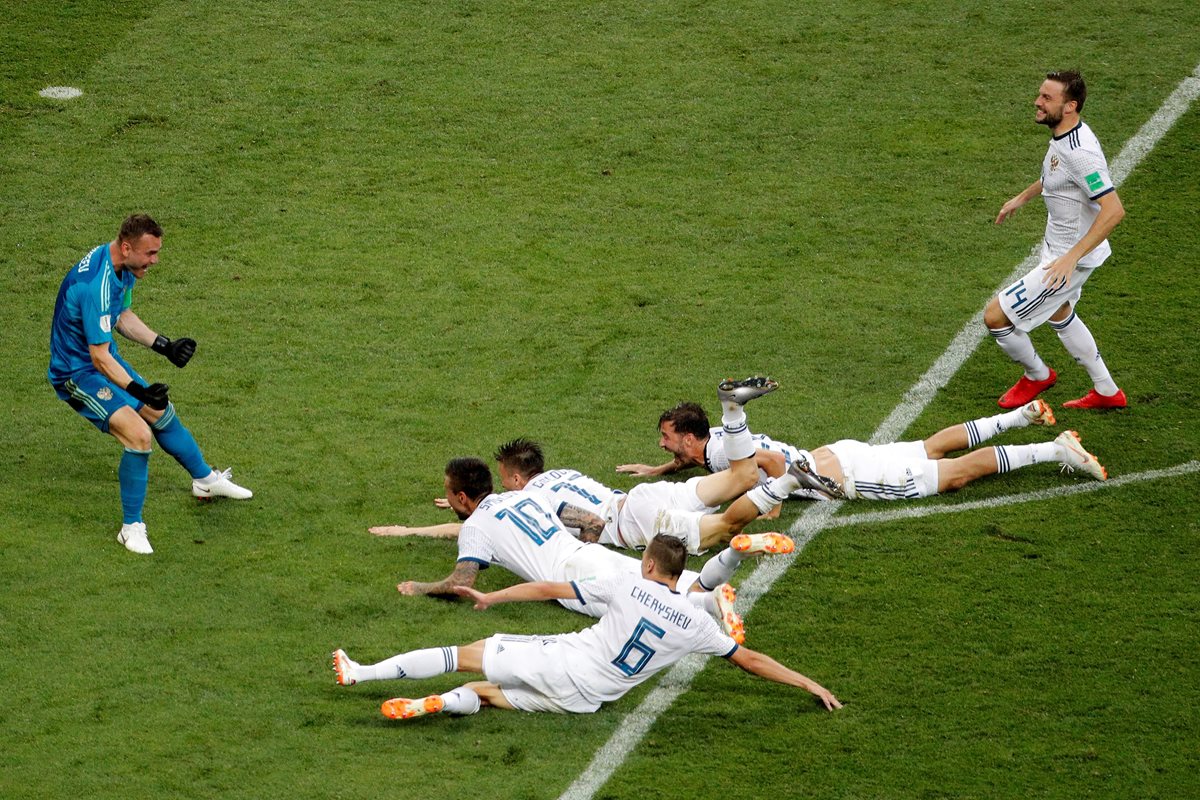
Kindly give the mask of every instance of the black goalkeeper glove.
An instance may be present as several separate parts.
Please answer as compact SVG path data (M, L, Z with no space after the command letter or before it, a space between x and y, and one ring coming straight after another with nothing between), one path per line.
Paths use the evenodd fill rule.
M126 392L144 403L149 407L156 410L165 410L169 403L168 391L170 386L162 383L154 383L147 386L143 386L133 379L126 387Z
M196 352L196 342L190 338L183 338L171 340L164 336L158 334L152 346L152 350L167 357L175 365L180 368L184 367Z

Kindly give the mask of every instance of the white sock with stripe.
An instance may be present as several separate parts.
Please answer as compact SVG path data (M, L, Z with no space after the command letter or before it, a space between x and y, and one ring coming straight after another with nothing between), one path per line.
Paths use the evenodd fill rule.
M731 461L741 460L753 457L756 450L753 439L748 427L744 410L742 406L729 402L725 402L722 417L722 425L724 433L721 441L727 458Z
M968 446L972 448L1005 431L1026 427L1031 423L1024 413L1024 406L1010 411L1000 414L971 421L964 424L968 438Z
M1061 462L1059 447L1053 441L1035 444L995 446L994 449L999 473L1004 473L1034 464L1050 462Z
M441 695L440 696L443 702L443 712L458 715L467 715L476 713L480 710L481 702L479 695L472 689L466 686L462 686Z
M766 484L759 484L746 493L746 497L753 502L760 513L765 514L786 500L789 495L800 487L799 480L786 472L784 475L772 479Z
M708 560L702 567L698 581L701 588L706 590L706 602L705 609L715 615L715 601L711 594L712 589L730 581L734 573L743 560L742 555L728 546L716 556Z
M456 671L458 663L458 646L421 649L397 655L373 665L359 665L355 671L354 678L359 682L372 680L419 679L427 678Z
M1026 378L1037 381L1046 380L1049 376L1049 368L1038 355L1035 350L1028 334L1011 325L1001 329L988 328L989 332L1003 351L1015 362L1019 364L1024 368Z
M1107 367L1099 352L1094 338L1089 329L1074 312L1065 320L1058 323L1051 321L1050 326L1054 329L1063 345L1076 362L1085 368L1092 380L1096 390L1100 394L1108 396L1114 395L1120 390L1111 377Z

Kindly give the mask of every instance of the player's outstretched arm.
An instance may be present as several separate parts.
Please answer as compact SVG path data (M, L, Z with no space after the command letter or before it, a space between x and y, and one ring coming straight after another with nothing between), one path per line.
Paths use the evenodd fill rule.
M1012 198L1004 204L995 220L995 224L1000 224L1007 219L1030 200L1042 193L1042 181L1038 179L1018 195Z
M413 596L421 595L457 596L455 591L456 587L464 586L469 587L473 586L478 574L480 566L478 562L468 560L458 561L453 572L442 581L427 583L411 581L406 581L397 585L397 590L403 595Z
M657 477L661 475L669 475L690 467L696 467L697 464L686 464L677 456L666 463L651 468L649 464L619 464L617 468L618 473L640 477Z
M472 600L476 610L485 610L495 604L507 602L531 602L555 599L571 599L577 596L574 586L567 582L547 582L543 581L517 584L495 592L483 593L471 587L463 586L455 589L455 594Z
M410 536L417 536L444 539L457 539L463 523L457 522L427 526L409 526L395 525L375 526L368 528L369 532L378 536L393 536L397 537Z
M828 711L843 707L833 694L823 687L805 676L784 666L769 656L742 646L737 649L729 659L734 664L748 672L773 681L802 688L814 695L820 700Z

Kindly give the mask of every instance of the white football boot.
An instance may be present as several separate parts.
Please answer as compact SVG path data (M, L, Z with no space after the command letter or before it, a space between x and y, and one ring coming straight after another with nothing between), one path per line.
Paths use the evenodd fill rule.
M132 552L140 554L152 554L153 550L148 540L145 522L124 523L117 537L117 541Z
M249 499L254 495L251 491L234 483L231 479L232 469L221 471L213 470L208 477L201 479L194 479L192 483L192 492L194 496L203 500L207 500L219 497L225 497L233 499Z

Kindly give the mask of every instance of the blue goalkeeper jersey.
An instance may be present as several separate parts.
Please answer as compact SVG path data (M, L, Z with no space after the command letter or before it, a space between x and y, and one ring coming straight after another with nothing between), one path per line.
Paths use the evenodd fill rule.
M110 352L117 353L113 330L122 311L130 306L136 278L128 271L116 272L112 262L108 243L96 247L80 260L64 278L57 297L51 329L48 378L52 385L59 385L81 370L94 369L88 346L108 343Z

